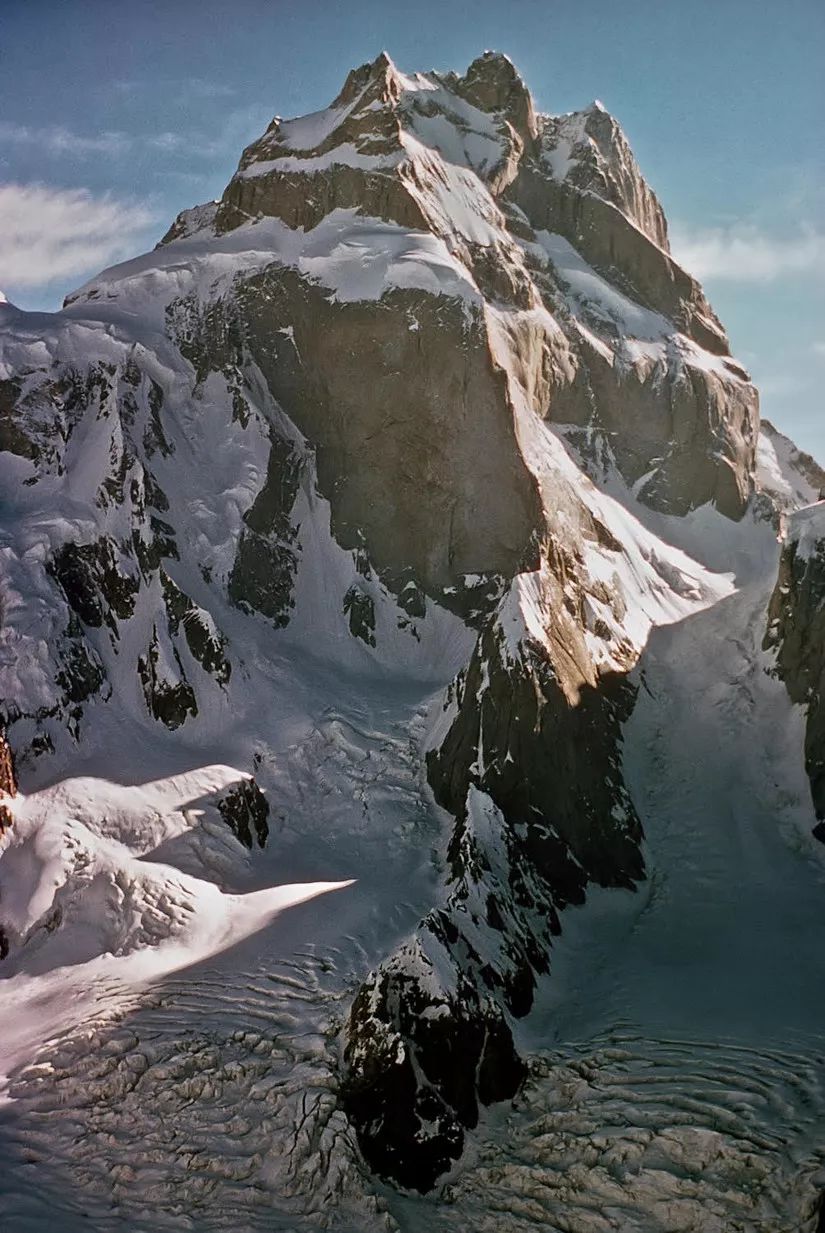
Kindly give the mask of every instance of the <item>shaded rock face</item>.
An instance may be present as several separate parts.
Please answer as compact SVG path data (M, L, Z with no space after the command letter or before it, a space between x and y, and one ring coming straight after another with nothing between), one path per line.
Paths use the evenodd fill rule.
M243 845L250 849L256 844L261 847L265 846L269 832L268 819L270 810L268 802L253 777L232 787L217 800L217 807L223 819Z
M351 633L369 646L375 646L375 611L374 602L371 597L363 592L357 586L353 586L345 593L343 604L343 610L347 614Z
M342 1090L343 1104L357 1128L360 1148L377 1173L407 1188L426 1192L463 1152L466 1129L477 1125L480 1107L514 1097L527 1071L515 1050L510 1030L498 1006L470 976L463 977L453 991L432 995L428 979L436 966L426 952L467 941L458 932L448 909L424 922L415 941L386 964L360 989L350 1014L346 1052L347 1069Z
M169 645L155 625L147 652L138 659L137 668L147 706L151 714L168 728L173 730L185 722L188 716L197 714L197 705L194 692L187 678L177 648Z
M297 493L305 460L294 444L272 432L271 443L265 483L251 508L246 512L228 588L232 601L247 611L258 611L270 618L276 628L287 625L293 604L292 594L298 559L297 529L290 517Z
M512 595L484 625L469 665L454 682L445 701L447 732L428 756L428 777L438 802L458 820L448 850L450 878L448 899L421 922L415 935L366 981L356 998L348 1024L343 1098L365 1156L379 1173L404 1186L426 1191L463 1151L466 1130L476 1126L479 1107L514 1096L524 1073L509 1023L531 1009L537 976L548 972L552 938L560 932L559 914L567 905L583 903L588 883L633 888L644 876L640 823L623 781L621 767L621 725L632 709L635 692L621 673L598 676L572 614L557 621L547 642L526 638L513 648L505 634ZM548 570L544 548L548 611L570 602L576 581L561 560Z
M240 296L248 328L249 345L274 395L315 447L319 488L331 500L335 538L348 549L363 546L379 572L406 564L425 591L438 597L468 574L512 576L524 559L540 515L534 480L518 451L504 378L492 364L482 319L453 298L397 289L375 302L331 304L320 288L280 273L247 283ZM289 332L279 332L279 322L290 323Z
M216 628L210 615L191 600L165 571L161 569L160 576L168 619L169 632L174 637L182 630L189 650L195 660L221 685L225 685L231 677L231 663L226 654L227 643L225 638Z
M458 714L441 746L429 756L428 772L436 797L450 812L462 818L470 785L475 785L493 800L508 825L521 832L521 847L551 889L557 907L583 902L586 882L630 888L644 875L640 851L641 827L622 780L619 754L621 725L631 712L635 693L624 677L599 681L597 688L583 683L577 705L570 706L544 648L527 648L520 663L508 664L494 643L502 635L494 624L483 633L464 678L458 683Z
M0 381L0 449L21 457L32 459L36 456L36 447L26 430L17 411L21 393L21 383L16 379Z
M117 550L110 540L102 540L92 544L80 545L67 543L56 553L52 563L53 572L65 595L70 608L85 625L99 629L105 622L117 637L117 620L128 620L134 612L135 596L139 588L137 579L120 571L116 560Z
M769 606L767 631L763 646L776 652L776 669L793 701L806 706L805 766L809 777L816 816L820 823L814 832L825 841L825 717L825 503L801 511L791 517L787 539L780 560L778 579Z

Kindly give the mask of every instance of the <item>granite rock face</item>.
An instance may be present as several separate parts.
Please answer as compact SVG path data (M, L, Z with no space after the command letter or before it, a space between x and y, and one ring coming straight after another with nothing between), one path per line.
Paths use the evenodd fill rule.
M251 350L274 395L315 447L320 491L330 494L334 532L340 544L353 549L362 543L378 572L407 566L426 593L442 598L446 587L459 586L466 575L513 574L519 569L541 515L535 482L518 449L504 376L491 357L483 314L451 298L397 289L372 302L331 304L319 288L278 274L247 285L241 296ZM277 330L281 321L291 323L289 336Z

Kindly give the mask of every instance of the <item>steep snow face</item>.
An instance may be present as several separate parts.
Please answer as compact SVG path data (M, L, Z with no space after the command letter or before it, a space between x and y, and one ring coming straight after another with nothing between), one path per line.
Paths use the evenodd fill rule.
M759 491L766 493L778 511L787 512L819 501L825 491L825 470L809 455L799 450L789 438L777 431L769 421L762 420L757 460L757 478Z
M0 1180L0 1203L21 1230L42 1228L45 1211L102 1227L327 1227L391 1229L454 1219L447 1202L388 1197L364 1169L423 1192L451 1168L463 1212L474 1211L473 1176L495 1207L494 1183L460 1159L466 1141L502 1160L514 1229L536 1101L614 1026L565 1020L548 973L560 930L589 895L648 906L647 886L684 855L651 833L663 810L634 717L661 630L719 629L744 580L762 586L776 566L775 522L810 491L816 468L769 430L761 445L763 492L748 506L758 434L755 394L697 286L668 256L661 214L613 120L597 108L575 117L541 118L510 61L487 52L462 75L401 74L386 56L353 72L329 110L272 126L247 152L221 200L182 213L154 252L101 273L52 314L0 313L0 716L16 761L18 796L0 738L0 968L11 1022L0 1029L8 1094L0 1128L19 1167ZM688 1092L685 1136L657 1123L640 1184L623 1183L621 1210L669 1228L673 1184L695 1226L700 1198L677 1182L680 1167L701 1161L705 1125ZM641 1046L630 1054L640 1088L662 1047L641 969L633 978ZM751 1216L739 1149L725 1140L720 1219ZM683 726L668 835L680 835L684 766L701 767L725 742L692 745ZM697 653L661 685L663 706L714 686ZM518 1137L498 1136L495 1104L526 1091ZM570 1049L543 1061L525 1090L529 1054L565 1029ZM727 827L692 782L685 817ZM608 1227L599 1188L583 1200L581 1229ZM641 1131L633 1099L622 1105L620 1155ZM711 844L705 873L723 898L726 865ZM787 1162L765 1154L758 1167L779 1194ZM38 1188L26 1183L24 1160L54 1162ZM690 890L681 886L667 928L689 919ZM807 1156L793 1212L812 1203ZM780 1131L797 1115L779 1083ZM808 865L789 871L808 905Z
M481 298L469 272L454 259L439 237L396 227L377 219L361 218L355 209L334 209L307 232L291 229L276 219L264 219L216 237L211 222L203 222L173 241L166 241L151 253L111 268L66 298L66 311L81 321L87 317L117 320L119 314L139 315L136 324L164 331L166 310L176 301L192 294L207 303L229 293L238 277L247 277L273 266L294 268L306 280L319 283L340 302L375 300L394 288L413 288L479 303Z
M825 502L818 501L817 503L795 511L789 521L786 538L787 546L793 550L795 556L806 562L815 561L822 553L822 543L825 536Z

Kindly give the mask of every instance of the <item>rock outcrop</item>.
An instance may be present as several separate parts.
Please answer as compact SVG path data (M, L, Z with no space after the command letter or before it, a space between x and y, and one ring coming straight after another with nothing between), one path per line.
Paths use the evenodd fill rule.
M269 834L268 819L270 811L268 802L254 778L242 781L225 792L217 801L217 807L223 819L244 846L251 849L255 843L261 847L265 846Z
M4 732L0 728L0 835L6 829L12 825L13 820L10 808L5 802L5 798L13 798L17 792L17 787L12 754Z
M811 784L811 791L818 824L814 833L825 842L825 506L825 501L801 510L790 517L780 563L777 584L770 601L764 647L775 651L777 672L785 683L792 700L806 707L805 765Z

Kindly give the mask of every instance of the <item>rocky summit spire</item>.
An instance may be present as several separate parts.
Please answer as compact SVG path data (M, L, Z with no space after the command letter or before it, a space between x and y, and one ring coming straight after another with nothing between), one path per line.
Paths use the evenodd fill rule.
M470 102L484 111L501 113L509 122L528 146L536 137L536 118L531 95L513 63L507 56L499 52L487 50L470 64L464 76L456 84L457 91Z
M340 92L331 105L333 108L345 107L357 100L369 86L392 86L397 75L394 63L386 51L382 50L376 58L350 71Z

